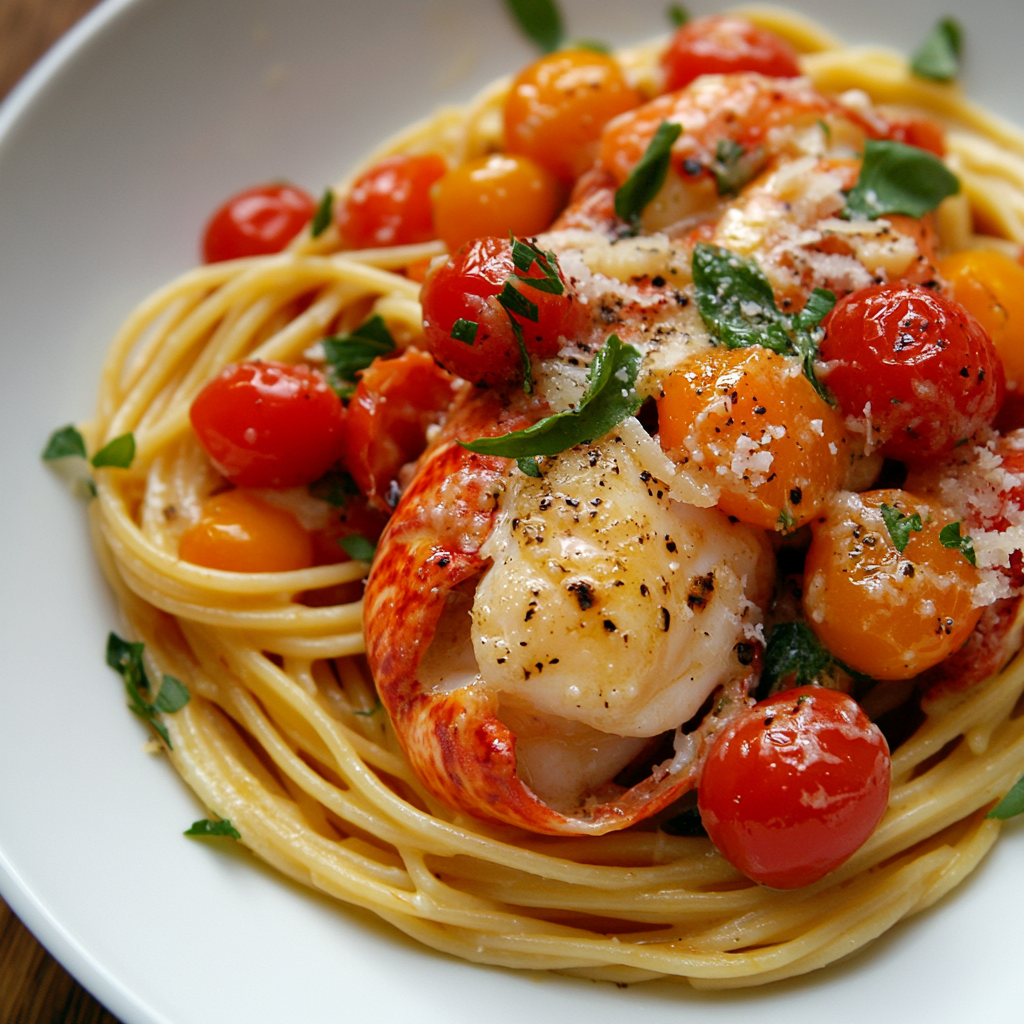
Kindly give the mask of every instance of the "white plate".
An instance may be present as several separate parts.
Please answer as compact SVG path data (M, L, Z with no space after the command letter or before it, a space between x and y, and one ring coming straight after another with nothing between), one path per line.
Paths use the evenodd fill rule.
M500 1017L647 1024L685 1019L787 1021L1024 1021L1024 828L1014 824L976 876L942 905L899 928L849 963L797 982L737 995L700 995L683 986L611 986L471 966L421 948L382 924L290 885L243 852L186 840L180 832L203 811L164 761L141 752L147 734L126 710L117 678L102 664L105 635L118 620L89 552L84 510L38 460L50 429L89 414L103 351L120 320L144 294L193 263L203 219L226 195L246 184L284 175L317 192L373 144L441 102L463 99L499 73L527 62L532 50L509 28L498 0L107 0L38 65L0 111L0 437L0 890L57 958L127 1024L431 1021L457 1022ZM798 3L850 41L884 40L911 49L939 14L958 11L969 29L969 89L997 110L1024 123L1024 7L1016 0L808 2ZM663 0L581 1L565 4L573 33L625 43L665 30Z

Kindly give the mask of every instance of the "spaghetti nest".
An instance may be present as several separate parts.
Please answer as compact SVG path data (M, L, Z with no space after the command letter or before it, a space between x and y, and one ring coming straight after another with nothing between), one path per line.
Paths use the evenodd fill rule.
M281 255L236 260L192 270L142 303L117 335L104 369L96 419L85 431L94 447L131 430L138 448L132 469L100 469L92 517L96 548L134 638L144 641L149 670L183 679L194 699L166 721L173 765L206 805L235 825L248 848L294 879L376 914L431 947L480 963L546 969L623 983L675 975L702 989L752 986L808 972L855 951L903 918L931 906L972 871L998 837L1000 822L984 816L994 800L1009 789L1024 766L1024 662L1020 658L966 694L926 708L923 723L893 754L891 799L884 819L865 845L839 870L799 892L775 892L749 882L712 849L710 842L641 827L592 839L544 837L480 823L441 806L421 785L403 757L363 661L361 581L369 567L359 560L283 573L233 574L190 565L176 557L179 536L209 491L211 471L189 428L189 407L200 388L227 364L244 359L293 361L326 333L353 329L372 311L411 341L422 331L417 284L397 271L444 251L440 243L343 253L334 226L314 240L307 233ZM967 102L955 88L913 78L902 58L885 50L843 48L816 27L789 15L757 10L744 13L789 40L801 53L802 69L823 92L863 89L874 101L917 107L944 121L949 162L964 188L939 214L943 244L950 249L1024 245L1024 134ZM385 145L370 161L395 153L440 152L454 165L500 147L500 111L508 83L503 80L463 109L445 109ZM655 73L658 45L620 54L624 68L641 85ZM988 236L972 235L974 223L984 223ZM295 316L298 297L313 297Z

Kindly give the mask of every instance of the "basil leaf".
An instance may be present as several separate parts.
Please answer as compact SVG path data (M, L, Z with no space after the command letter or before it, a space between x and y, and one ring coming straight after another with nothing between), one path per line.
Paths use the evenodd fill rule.
M954 522L942 528L939 535L940 543L947 548L959 550L964 557L972 566L976 566L977 562L972 538L968 536L961 536L961 522Z
M920 514L916 513L908 515L889 505L882 503L880 507L881 514L893 544L899 553L903 553L909 542L911 532L922 532L923 526Z
M956 20L947 16L938 22L913 56L911 63L911 71L919 77L943 82L955 79L959 75L963 40L962 28Z
M698 808L692 807L661 823L659 827L660 831L673 836L686 837L707 837L708 833L703 825Z
M175 677L165 673L163 677L161 688L152 706L155 710L162 713L175 713L185 706L190 700L190 694L186 686Z
M360 535L353 534L341 538L338 543L352 559L371 562L376 552L376 545L371 541Z
M395 343L382 317L376 314L349 334L329 337L322 340L327 370L328 383L344 398L350 397L357 379L357 373L369 367L375 358L393 351Z
M792 318L778 311L770 283L756 264L727 249L699 242L694 249L692 265L698 310L714 341L732 349L759 345L783 355L799 355L802 360L804 374L822 399L833 406L835 400L817 378L814 367L820 336L819 321L835 305L835 296L827 290L815 289L802 313Z
M177 679L168 675L164 675L161 690L155 701L151 702L145 696L153 691L143 663L144 644L140 642L129 642L111 632L108 637L105 662L122 676L128 700L129 709L140 718L149 723L161 737L169 749L173 749L167 729L157 718L158 713L173 713L185 705L190 698L187 688Z
M749 151L731 139L720 139L717 145L715 159L709 167L716 179L717 191L720 196L737 193L742 187L750 181L764 162L765 154L763 146Z
M511 234L513 266L523 273L511 275L514 279L539 291L559 295L564 294L564 286L558 271L557 258L553 252L541 250L530 241L517 239ZM524 276L535 263L544 276L540 278Z
M1022 776L995 808L987 814L987 818L1007 819L1024 814L1024 778Z
M848 194L844 217L858 216L873 220L887 214L903 214L917 218L934 209L946 198L959 192L960 182L937 156L925 150L894 141L868 139L865 144L863 162L857 183Z
M52 432L42 455L43 460L52 461L68 457L76 457L87 458L87 453L85 443L81 434L73 425L69 425Z
M551 52L561 47L564 37L564 29L561 14L554 0L506 0L507 6L521 31L545 53Z
M614 206L616 215L631 226L635 233L638 229L642 212L658 193L664 183L670 164L671 148L682 132L682 125L663 121L656 131L644 154L627 179L615 192Z
M497 437L482 438L463 444L467 449L478 453L518 459L542 455L555 455L586 441L601 437L639 409L643 399L635 392L635 382L642 355L634 346L624 344L613 333L595 357L588 371L588 388L576 409L555 414L545 418L528 428Z
M796 678L795 686L811 685L833 662L832 655L821 643L807 624L803 622L782 622L775 625L769 635L764 654L764 662L761 680L767 692L778 682L794 674Z
M672 25L676 27L680 27L688 22L691 17L688 10L682 4L670 4L666 11L667 16Z
M93 456L91 463L95 468L108 467L129 468L135 456L135 441L132 433L127 433L112 440Z
M534 458L530 457L525 457L517 459L517 465L519 469L524 475L535 478L540 478L542 474L538 464Z
M479 326L477 322L464 319L465 318L458 318L453 325L450 335L454 340L458 340L470 345L474 343L478 332Z
M193 823L183 834L187 836L220 837L227 837L240 840L241 836L228 819L215 820L203 819Z
M311 224L311 234L313 238L317 238L326 231L332 222L335 197L332 188L327 188L316 209Z

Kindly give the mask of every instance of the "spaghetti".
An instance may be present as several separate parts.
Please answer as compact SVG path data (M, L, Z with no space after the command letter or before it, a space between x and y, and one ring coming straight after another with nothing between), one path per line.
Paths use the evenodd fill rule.
M425 944L477 963L558 971L618 983L677 976L702 989L759 985L814 970L853 952L901 920L934 904L973 871L999 835L1000 823L985 814L1019 777L1024 760L1024 661L1019 658L968 692L934 701L917 730L893 752L891 797L885 817L866 843L838 871L794 893L754 886L711 848L709 841L638 828L596 837L541 836L476 820L443 806L414 775L381 708L363 659L362 602L353 596L370 566L352 561L279 573L228 573L178 559L178 541L210 491L212 471L189 428L189 408L201 388L226 365L243 359L293 362L327 333L353 330L371 313L383 316L401 343L417 339L423 327L418 285L401 270L445 252L440 242L343 252L335 225L315 239L305 234L280 255L235 260L192 270L144 301L118 332L105 363L96 418L84 430L92 450L129 431L138 446L131 469L100 469L90 517L98 556L154 678L168 672L186 683L193 700L166 721L173 765L206 805L233 823L250 849L289 877L367 910ZM790 41L801 54L801 69L823 93L861 89L875 101L924 109L947 126L948 163L962 182L962 195L942 206L939 228L944 247L1017 250L1024 242L1024 134L967 101L955 88L914 78L902 57L883 49L843 47L813 24L774 9L753 8L744 14ZM383 145L366 165L393 154L441 153L452 167L501 148L500 113L509 82L502 79L462 109L444 109ZM634 86L653 94L660 43L618 55ZM294 300L310 294L313 300L296 316ZM343 197L355 176L336 188Z

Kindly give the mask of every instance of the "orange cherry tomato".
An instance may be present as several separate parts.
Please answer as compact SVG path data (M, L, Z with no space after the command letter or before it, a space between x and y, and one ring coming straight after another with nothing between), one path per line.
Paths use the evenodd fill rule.
M276 184L253 187L232 197L214 213L205 228L202 245L204 262L209 263L245 257L281 252L312 218L316 205L315 200L307 192L290 185Z
M243 490L232 490L209 499L204 503L200 521L183 532L179 546L179 558L193 564L226 571L245 573L283 572L307 568L314 564L314 547L310 535L291 513L272 505L258 496Z
M756 882L779 889L792 889L813 883L841 865L867 840L887 810L891 765L887 740L851 697L838 691L807 685L775 695L749 709L723 730L712 746L700 780L698 798L701 819L715 845L734 866Z
M664 380L658 404L660 440L663 448L684 465L684 471L722 488L719 507L727 514L764 529L792 529L809 521L841 483L850 460L845 433L837 413L819 396L801 371L799 359L782 356L760 346L737 349L711 349L691 358Z
M953 254L938 262L939 273L952 285L955 299L969 311L986 331L1002 361L1006 377L1007 391L1024 392L1024 266L1002 253L986 250L970 250Z
M773 33L737 16L712 16L692 19L677 30L662 58L666 79L665 88L668 93L682 88L701 75L740 72L756 72L769 77L795 77L800 75L796 52L789 43Z
M979 573L959 550L941 545L940 530L958 518L942 506L901 490L879 490L858 494L843 491L812 524L813 539L805 563L804 608L809 626L834 655L856 670L878 679L908 679L933 666L961 647L976 625L982 610L972 605L972 589L980 583ZM921 531L907 529L907 544L901 553L883 517L882 504L908 517L920 516Z
M438 421L456 397L455 379L436 364L431 355L410 347L397 358L375 360L362 374L345 417L346 463L360 490L377 509L388 510L396 503L398 473L402 466L418 457L425 450L427 428Z
M487 236L508 236L509 232L523 237L545 231L557 214L561 203L561 190L555 176L533 160L523 156L494 154L472 160L449 172L435 186L433 192L434 221L438 234L452 252L471 239Z
M642 97L627 82L619 64L610 56L592 51L566 50L543 57L520 72L514 80L505 103L504 115L506 152L529 157L563 180L571 182L592 166L598 154L600 136L605 124L616 116L639 105Z
M230 365L204 387L192 404L190 418L197 438L217 470L238 487L286 487L310 483L324 474L342 455L344 448L342 429L345 411L339 398L320 373L305 366L255 362Z
M362 174L356 181L337 215L338 226L345 243L352 248L367 248L413 244L429 241L437 236L434 230L430 193L432 187L447 172L447 164L439 154L427 154L418 156L400 155L385 159Z

